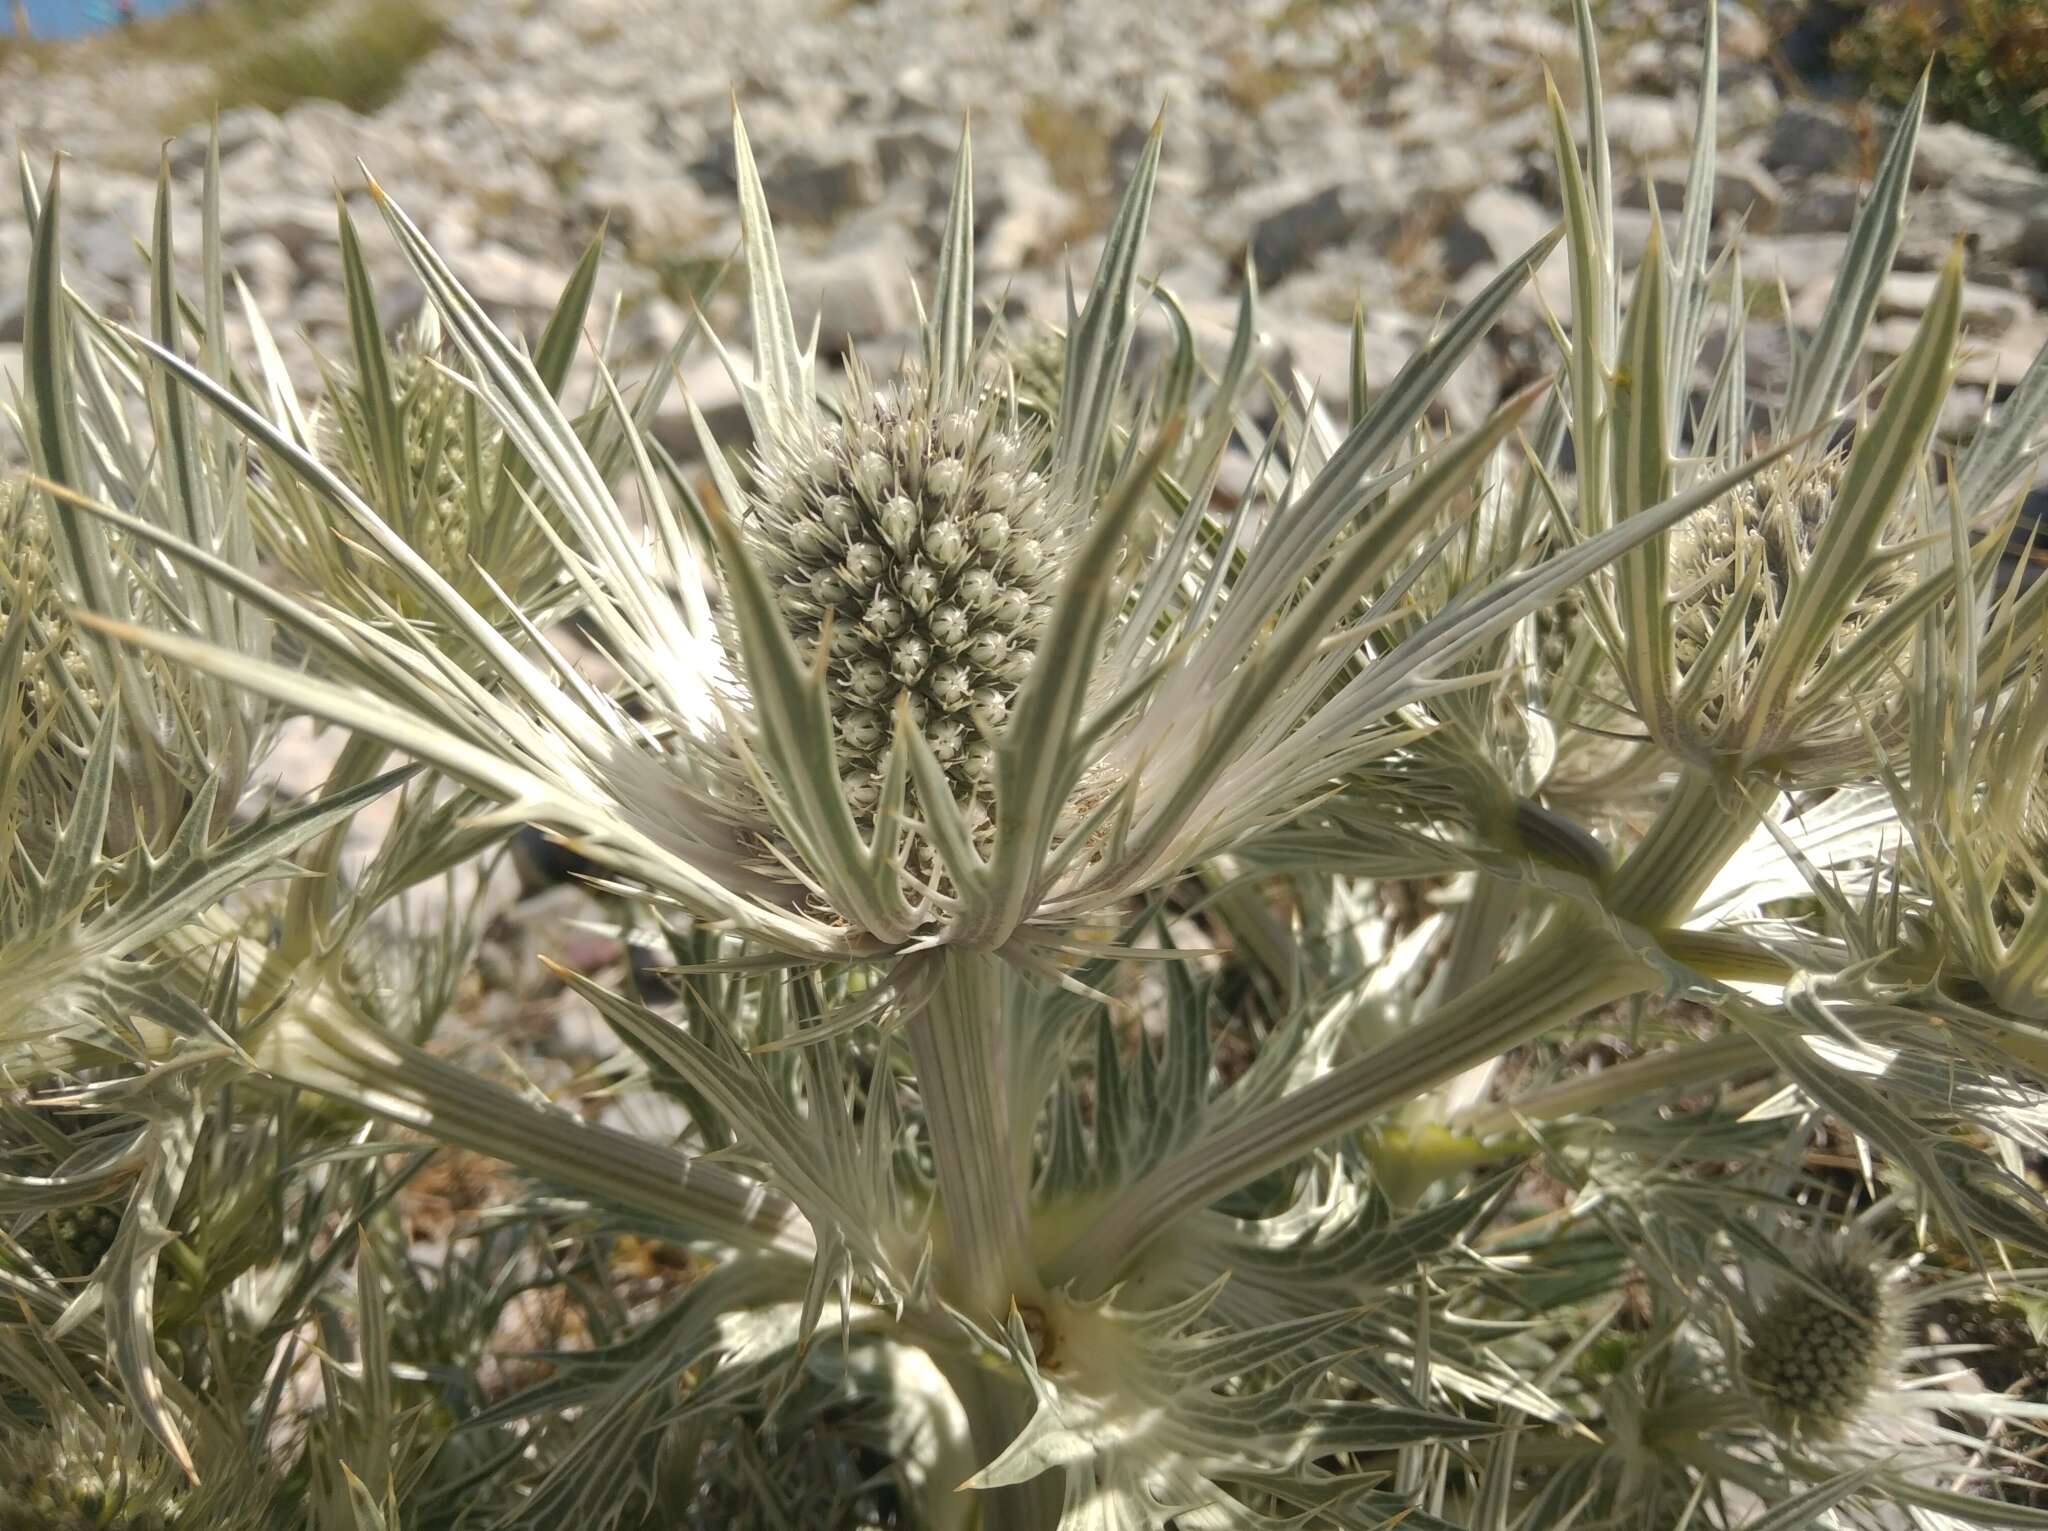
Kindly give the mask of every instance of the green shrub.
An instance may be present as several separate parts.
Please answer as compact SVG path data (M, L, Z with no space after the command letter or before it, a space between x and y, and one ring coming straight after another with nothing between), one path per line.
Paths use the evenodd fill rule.
M1874 0L1852 26L1834 41L1834 58L1840 66L1867 77L1876 93L1899 104L1908 99L1930 58L1933 62L1930 105L1936 114L2010 143L2048 165L2048 5L2041 0Z
M229 45L218 57L206 107L253 106L279 112L307 98L333 100L359 112L373 111L398 91L410 67L441 43L446 24L433 0L331 0L299 9L298 13L254 22L229 34Z

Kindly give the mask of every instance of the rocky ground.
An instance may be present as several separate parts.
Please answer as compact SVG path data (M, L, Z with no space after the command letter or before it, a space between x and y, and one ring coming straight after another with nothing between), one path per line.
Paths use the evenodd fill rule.
M1573 93L1573 35L1550 0L1458 5L1267 0L1246 8L896 0L764 0L747 14L708 0L475 0L454 12L449 38L373 118L313 100L277 116L244 108L222 117L228 258L275 326L330 350L345 345L332 200L337 187L362 204L360 159L423 226L478 296L510 322L536 325L583 242L602 226L612 252L604 291L619 302L614 352L629 367L660 354L701 299L728 336L744 336L733 283L706 290L737 241L728 94L737 91L778 218L795 301L823 315L822 350L900 345L913 322L912 278L928 271L962 114L974 122L984 291L1053 320L1062 315L1065 270L1083 280L1121 176L1163 103L1169 136L1148 262L1201 323L1224 330L1247 254L1257 267L1268 327L1309 379L1339 377L1353 304L1364 304L1375 369L1384 377L1428 327L1555 220L1555 179L1542 94L1546 66ZM1744 4L1724 3L1719 223L1747 227L1744 268L1766 313L1782 299L1796 324L1823 302L1887 121L1865 105L1818 103L1785 79L1767 30ZM104 65L89 44L53 64L16 57L0 82L0 113L35 165L63 151L72 281L99 296L138 302L156 156L167 131L173 175L195 184L206 128L165 118L194 94L193 65ZM1879 351L1903 345L1932 269L1957 237L1971 249L1973 341L1958 416L1973 412L1992 379L2012 380L2048 333L2048 173L1958 126L1928 126L1911 226L1875 331ZM1697 6L1629 0L1603 7L1623 244L1647 237L1650 193L1675 201L1695 112ZM1547 344L1534 295L1448 401L1468 420ZM389 319L418 306L418 289L373 236ZM0 283L0 371L19 369L19 280ZM28 235L15 212L0 216L0 273L24 271ZM1757 340L1749 377L1766 390L1785 373L1783 350ZM1568 307L1561 256L1539 283L1540 300ZM690 378L700 393L722 392L709 359Z

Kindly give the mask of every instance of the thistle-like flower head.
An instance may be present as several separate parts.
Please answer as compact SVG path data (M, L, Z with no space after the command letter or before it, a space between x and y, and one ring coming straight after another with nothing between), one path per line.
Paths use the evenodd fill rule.
M1894 1372L1900 1354L1897 1319L1883 1270L1856 1241L1846 1241L1817 1248L1800 1264L1800 1280L1781 1279L1754 1317L1743 1370L1775 1428L1797 1438L1827 1440L1840 1436L1853 1424L1863 1406Z
M289 430L170 357L167 364L256 437L305 503L353 525L351 549L370 548L399 623L331 593L302 615L305 631L348 672L347 685L239 665L236 679L385 738L544 825L660 898L790 956L831 959L951 944L1042 965L1090 924L1201 860L1285 821L1347 772L1401 747L1416 699L1450 684L1478 684L1464 659L1554 594L1692 507L1678 501L1397 635L1373 604L1441 551L1440 529L1482 495L1481 472L1537 395L1517 396L1470 434L1414 451L1416 420L1548 249L1530 251L1426 344L1343 436L1309 442L1290 473L1265 471L1227 513L1214 493L1254 376L1255 290L1248 284L1227 361L1205 381L1188 328L1161 393L1175 420L1126 385L1139 252L1157 171L1158 134L1142 153L1086 302L1067 317L1056 399L1026 400L974 320L971 173L964 145L920 358L878 387L858 368L829 402L796 335L753 155L735 128L755 362L733 368L757 447L737 466L698 419L713 496L653 459L616 391L607 419L570 421L556 404L548 337L529 354L496 331L412 223L386 202L389 221L519 468L513 508L554 520L550 584L583 594L589 633L624 674L632 706L563 674L453 571L435 570L375 496L317 460ZM628 517L609 487L611 460L636 471L644 517ZM428 652L462 654L474 687L428 682ZM203 647L160 635L136 640L212 664Z
M833 729L847 801L869 818L881 797L886 758L900 712L921 732L955 797L983 824L994 794L994 747L1032 665L1075 532L1075 508L1033 464L1043 452L1044 432L1022 421L1012 400L994 388L945 398L921 370L912 366L877 390L858 375L843 420L817 423L766 443L758 454L746 528L750 550L768 577L800 653L824 648Z

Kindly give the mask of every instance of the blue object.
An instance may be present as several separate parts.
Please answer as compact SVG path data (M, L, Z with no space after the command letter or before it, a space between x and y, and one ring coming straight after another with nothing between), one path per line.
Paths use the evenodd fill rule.
M120 21L120 9L117 0L26 0L26 11L35 36L42 38L68 37L110 28ZM132 0L133 11L138 16L161 13L176 7L182 0ZM0 5L0 31L6 30L8 11Z

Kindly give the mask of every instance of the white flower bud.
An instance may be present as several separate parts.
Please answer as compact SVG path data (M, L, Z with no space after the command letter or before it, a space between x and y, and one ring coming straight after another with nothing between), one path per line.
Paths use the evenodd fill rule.
M1013 505L1017 498L1017 485L1015 479L1007 473L997 472L986 477L979 486L981 502L991 511L1003 511Z
M907 623L907 613L902 601L892 593L882 592L869 602L862 616L863 624L877 634L887 637L900 632Z
M1024 461L1024 453L1018 441L1006 432L993 432L987 453L987 460L991 468L998 473L1010 473L1021 467Z
M833 494L825 497L817 503L816 514L819 524L828 530L840 541L844 541L852 532L857 525L857 516L851 503L844 496Z
M929 694L943 709L952 710L962 705L970 694L971 682L968 670L959 664L948 664L934 668L928 688Z
M870 588L880 577L887 565L887 560L882 550L871 543L857 542L847 549L843 564L844 572L850 584L858 588Z
M841 778L842 790L850 806L857 812L872 810L880 800L880 785L870 774L861 772L849 772Z
M1010 705L1007 696L996 688L986 686L976 689L973 694L970 715L977 726L990 732L997 732L1008 719Z
M935 641L948 648L956 648L965 642L970 631L970 624L966 613L957 605L943 604L934 609L928 618L927 625Z
M871 752L880 747L886 736L885 720L881 714L871 711L856 711L847 715L840 728L840 737L845 745L862 752Z
M1036 574L1045 566L1043 547L1033 538L1027 535L1019 535L1012 539L1007 548L1005 558L1006 566L1019 576L1027 578Z
M958 459L949 457L934 461L926 470L925 483L930 492L942 498L949 499L958 493L965 478L965 467Z
M950 522L941 522L927 530L924 539L924 549L927 556L942 569L956 568L967 555L967 543L957 526Z
M875 659L860 659L850 667L848 678L849 688L855 696L870 702L881 699L893 686L888 671Z
M890 498L880 509L878 516L883 537L891 549L900 555L905 554L912 544L920 525L920 518L914 504L905 496L898 494Z
M819 519L794 519L788 530L788 548L793 557L807 565L829 557L837 541L834 530Z
M1004 586L998 594L993 604L993 615L1007 626L1020 628L1032 612L1032 604L1027 594L1015 586Z
M810 598L807 585L785 584L776 590L777 605L787 623L795 624L806 623L816 619L817 608Z
M913 611L922 612L930 610L937 600L940 590L940 582L935 572L921 564L902 572L899 578L899 585L905 601Z
M1002 592L1002 587L994 574L987 570L976 568L966 571L961 577L958 588L960 597L971 611L986 613L993 610Z
M984 669L993 667L1005 658L1009 651L1009 638L1000 631L984 629L976 634L967 647L966 654L970 662Z
M865 452L855 463L852 475L854 484L863 497L872 502L878 501L891 478L890 466L886 458L878 451Z
M899 682L907 686L916 684L923 676L929 661L929 647L920 639L913 636L899 639L890 645L891 671Z

